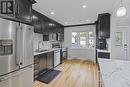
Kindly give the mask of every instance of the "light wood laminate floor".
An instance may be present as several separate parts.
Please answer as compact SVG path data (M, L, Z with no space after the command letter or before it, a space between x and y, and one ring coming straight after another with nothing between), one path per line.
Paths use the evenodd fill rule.
M36 81L34 83L34 87L99 87L99 79L98 68L97 64L90 61L76 60L68 60L66 61L62 64L55 68L57 69L61 71L62 71L50 84L40 83L42 82Z

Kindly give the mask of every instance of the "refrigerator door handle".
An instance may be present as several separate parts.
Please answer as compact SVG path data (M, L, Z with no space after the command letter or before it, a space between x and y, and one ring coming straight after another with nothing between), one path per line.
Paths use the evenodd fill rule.
M20 35L21 33L20 37L21 37L20 41L21 45L20 44L21 49L20 47L21 50L20 55L21 53L20 58L20 66L24 65L23 64L23 60L24 54L23 49L24 51L24 35L22 34L24 34L22 26L21 25L20 30L21 30Z
M19 41L20 37L19 24L16 28L16 46L15 51L16 49L15 54L16 52L15 57L15 61L16 65L20 67L19 63L20 59L20 51L19 46L20 48L20 42Z
M0 78L0 82L4 81L11 78L19 75L19 73L17 72L11 75L8 75L4 77Z
M16 42L17 46L16 51L16 65L20 66L19 67L19 69L22 64L23 66L23 62L22 58L23 52L22 53L23 45L22 47L23 42L22 35L23 37L22 32L22 28L19 23L17 30L17 34L16 38L17 36L16 40L17 38Z
M18 67L18 65L17 58L18 60L17 53L17 43L18 45L17 41L18 33L17 35L18 29L16 26L16 36L15 41L16 39L15 46L16 44L15 51L15 63Z
M31 65L25 68L15 72L5 76L1 77L0 78L0 82L4 81L13 77L15 77L23 73L24 71L25 73L27 69L33 69L33 65Z

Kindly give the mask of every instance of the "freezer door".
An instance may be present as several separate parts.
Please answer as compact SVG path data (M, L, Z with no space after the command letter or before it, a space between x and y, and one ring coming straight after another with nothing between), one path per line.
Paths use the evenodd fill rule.
M25 68L19 70L15 72L9 74L2 77L0 77L0 87L32 87L33 85L33 66L32 65Z
M20 51L20 60L19 65L20 63L20 68L26 67L27 66L31 64L33 64L33 27L25 24L20 24L21 35L21 39L19 39L20 45L19 47Z
M0 78L1 82L0 80L0 87L20 87L19 84L19 75L15 73L17 75L11 75L6 77Z
M33 79L34 74L33 76L34 69L33 71L33 66L28 66L30 67L25 68L25 72L21 73L19 77L19 87L33 87L33 81L34 77Z
M0 18L0 76L4 74L6 74L16 70L19 69L19 68L16 63L16 55L17 57L16 53L17 51L16 49L17 39L17 35L18 23L11 21L3 19Z

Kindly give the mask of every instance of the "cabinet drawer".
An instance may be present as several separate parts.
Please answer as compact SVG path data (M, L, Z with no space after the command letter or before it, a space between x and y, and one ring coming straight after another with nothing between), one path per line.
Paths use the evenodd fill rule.
M39 64L40 62L40 60L38 59L36 60L34 60L34 64Z
M110 53L98 52L98 58L103 58L110 59Z
M39 64L35 63L34 66L34 70L40 69L38 68L40 67Z
M36 64L40 62L40 59L37 57L39 56L35 57L34 58L34 64Z

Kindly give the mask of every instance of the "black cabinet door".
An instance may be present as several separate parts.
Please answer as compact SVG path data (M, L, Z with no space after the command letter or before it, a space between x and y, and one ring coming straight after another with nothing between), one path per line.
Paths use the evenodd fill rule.
M11 20L20 22L24 23L31 24L32 21L31 16L32 6L33 2L32 4L33 0L2 0L5 1L13 1L14 3L15 4L11 6L13 6L13 13L9 14L0 14L2 17L3 18ZM1 2L0 4L2 4Z
M110 53L98 52L98 58L101 58L110 59Z
M46 70L47 68L47 62L46 64L47 59L47 55L45 54L39 54L41 55L34 56L34 77L35 79L41 74L39 73L44 73L48 70Z
M64 27L62 25L61 27L60 30L61 28L61 33L60 40L63 41L64 41Z
M110 38L110 14L108 13L104 13L106 14L99 14L98 23L97 27L98 29L98 37L101 38Z
M64 41L64 27L60 25L59 24L57 29L58 37L58 41Z
M47 69L52 69L54 66L54 52L51 52L47 53Z
M49 35L50 29L50 23L51 25L50 21L47 17L43 16L45 18L43 19L44 23L43 34L45 35Z
M34 27L34 32L37 33L41 33L42 34L43 33L42 26L42 18L41 13L40 15L37 11L33 10L32 11L32 15L33 15L32 19L32 23Z
M46 63L47 59L47 55L46 54L42 54L38 56L40 60L39 63L40 69L39 67L39 72L40 72L44 70L46 70L47 66L47 61Z
M43 34L43 41L49 41L49 34Z
M59 34L59 35L58 39L59 37L61 42L62 41L64 40L64 27L60 24L52 20L40 13L34 10L32 10L32 15L33 15L32 19L32 23L34 27L34 31L35 33L39 33L43 34L43 39L46 41L48 41L49 37L48 38L49 34L56 33L54 34ZM45 39L44 37L45 35Z
M38 56L35 56L34 59L34 77L37 76L38 72L39 74L40 64L40 60Z
M31 19L32 5L32 3L28 0L16 0L16 8L15 17L20 20L24 22L32 23L31 22L32 20Z

